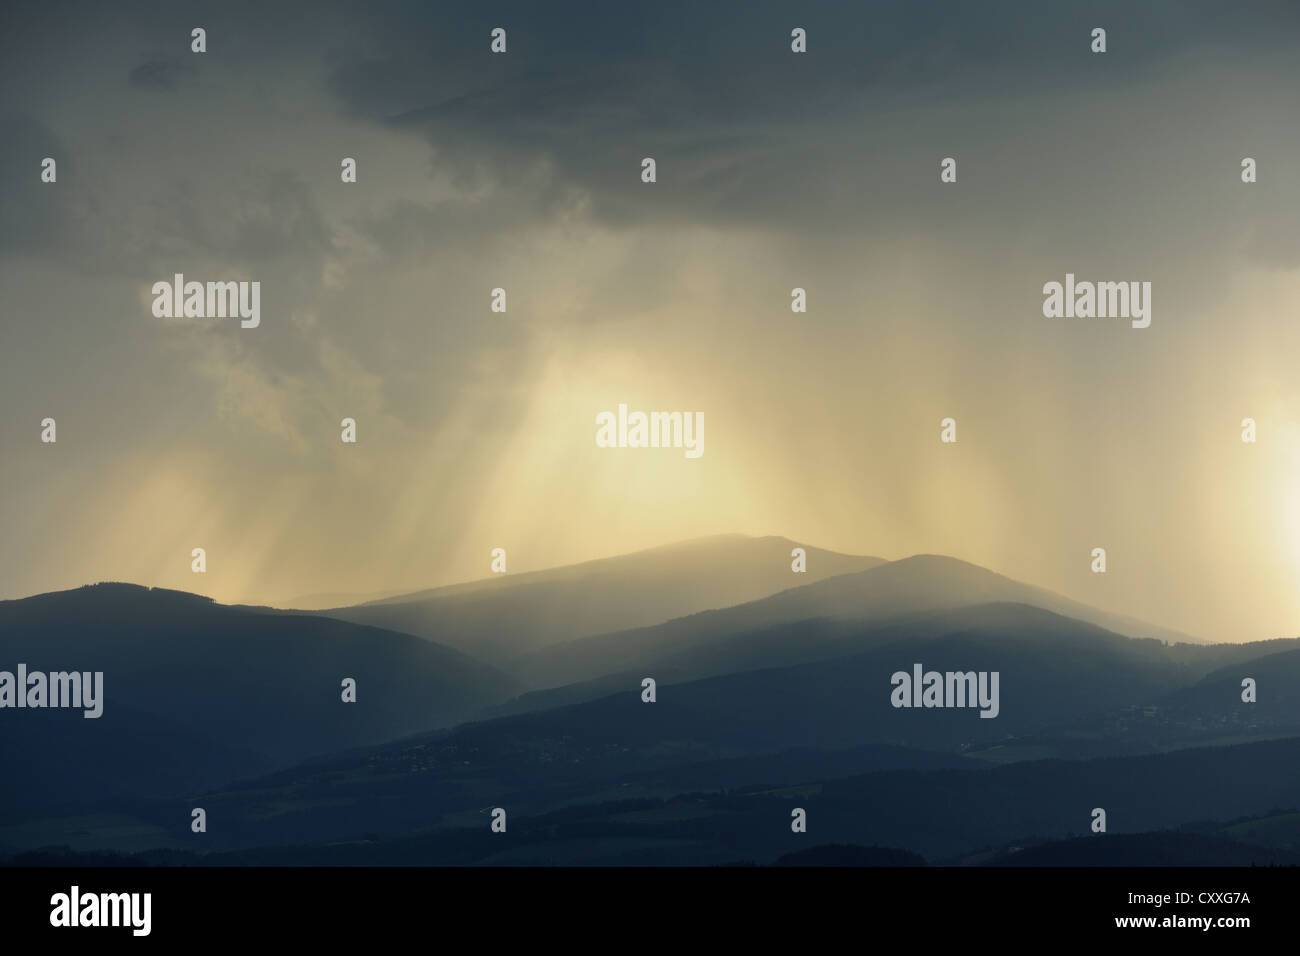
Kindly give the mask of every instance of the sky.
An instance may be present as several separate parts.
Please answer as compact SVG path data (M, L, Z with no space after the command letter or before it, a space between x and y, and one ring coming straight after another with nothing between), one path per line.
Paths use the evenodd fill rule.
M409 590L487 576L492 548L506 548L510 571L529 571L718 533L779 534L809 545L888 558L946 553L1090 603L1212 639L1236 641L1300 635L1300 82L1300 8L1285 3L905 4L33 3L0 8L0 599L114 579L194 591L225 601L281 603L306 594ZM261 324L154 317L151 286L180 272L190 280L261 282ZM1150 281L1152 322L1045 318L1043 285L1070 274L1091 281ZM703 412L705 452L597 447L595 415L618 408ZM807 54L791 53L792 28L807 30ZM1092 28L1107 29L1107 52L1090 52ZM942 158L957 159L957 182L940 182ZM357 420L357 443L340 441L342 418ZM190 52L192 28L207 30L207 52ZM357 182L340 182L342 158L357 160ZM1242 158L1257 160L1258 182L1241 182ZM807 313L791 312L792 288L807 290ZM57 182L41 182L42 158L57 159ZM657 182L641 182L642 158L656 158ZM206 549L207 573L190 572L194 547ZM489 50L494 27L507 30L507 52ZM57 442L40 441L43 418L57 420ZM1091 572L1095 547L1107 549L1107 573ZM957 442L939 441L945 417L957 421ZM492 289L506 289L507 312L491 311ZM1240 440L1246 417L1257 421L1258 441Z

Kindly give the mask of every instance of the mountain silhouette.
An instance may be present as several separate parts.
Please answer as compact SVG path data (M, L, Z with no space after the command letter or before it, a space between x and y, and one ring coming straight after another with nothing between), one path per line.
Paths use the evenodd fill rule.
M839 554L777 537L751 537L733 534L697 539L655 549L537 572L499 575L488 579L319 612L335 618L427 637L498 666L523 653L574 638L657 623L710 608L726 607L771 594L794 584L878 566L883 558ZM804 546L807 557L807 574L793 574L791 550Z
M1300 729L1300 649L1290 649L1239 660L1210 672L1195 684L1170 695L1162 704L1173 711L1197 715L1209 724L1216 722L1222 726L1268 728ZM1255 682L1255 701L1242 701L1243 681L1247 677ZM1258 649L1271 649L1270 645L1290 643L1285 641L1251 645Z
M1261 847L1221 836L1175 831L1136 834L1101 834L1021 848L1003 853L986 862L994 866L1138 866L1218 867L1229 866L1300 866L1300 852Z
M1036 846L1084 826L1091 806L1117 807L1111 830L1158 829L1198 819L1241 817L1300 802L1285 771L1258 770L1257 793L1237 793L1231 777L1214 784L1222 799L1190 800L1160 784L1164 802L1132 802L1123 787L1136 774L1152 787L1161 766L1186 786L1197 763L1226 771L1286 750L1241 750L1255 741L1300 735L1300 640L1241 645L1168 644L1161 629L1123 619L956 559L926 554L890 563L807 548L809 576L791 573L789 539L724 536L535 574L512 575L320 614L217 604L187 593L111 583L0 603L0 669L104 671L104 716L86 721L79 711L7 710L0 722L0 759L24 774L0 790L0 852L44 845L51 833L70 833L86 849L147 846L249 852L245 862L347 860L427 862L766 863L809 846L787 838L789 806L816 808L817 842L892 847L933 860L993 855L1000 846ZM997 718L980 717L981 706L895 708L892 676L922 669L999 674ZM484 852L469 834L490 806L509 807L517 844ZM192 806L206 806L222 824L196 843L187 827ZM1257 680L1259 702L1241 702L1241 678ZM341 701L341 680L357 681L357 703ZM646 677L656 679L656 700L642 699ZM325 845L364 842L355 852Z
M249 775L312 756L457 722L516 689L512 679L455 651L421 638L334 620L223 606L193 594L121 584L105 584L0 603L0 669L12 671L20 661L32 671L103 671L103 715L85 720L80 711L40 709L6 710L0 723L0 760L26 769L23 785L0 788L0 805L62 803L72 794L110 794L135 783L148 792ZM357 681L357 703L341 702L343 678ZM70 755L95 756L103 756L84 766L65 762ZM117 770L111 756L134 755Z
M1296 848L1248 840L1243 834L1279 818L1275 808L1300 806L1300 781L1292 768L1300 761L1300 738L1121 758L1031 761L990 769L884 770L846 778L811 779L798 786L678 795L663 799L632 799L610 796L540 813L512 813L508 841L488 837L483 815L470 810L436 830L342 835L297 843L291 830L279 830L284 842L223 852L153 851L113 862L236 865L638 865L802 862L797 855L817 849L818 866L850 862L857 852L818 849L829 843L881 848L895 863L991 863L1035 865L1256 865L1295 863ZM104 857L48 850L17 859L25 865L72 865ZM790 807L806 809L808 833L791 833ZM1089 833L1094 807L1107 809L1108 833ZM1247 822L1225 825L1208 822L1247 818ZM363 817L377 827L384 823L369 812Z
M730 608L696 614L654 626L590 637L559 644L502 664L525 683L537 688L580 682L675 657L779 625L818 619L856 623L905 622L919 615L989 603L1029 605L1128 637L1155 638L1172 632L1125 619L954 558L924 555L878 565L865 571L831 577ZM736 653L743 653L743 642L732 643Z

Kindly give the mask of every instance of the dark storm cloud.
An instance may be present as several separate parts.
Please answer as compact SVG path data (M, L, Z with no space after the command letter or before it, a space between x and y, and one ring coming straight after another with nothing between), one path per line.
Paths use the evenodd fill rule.
M171 57L162 57L148 60L131 70L128 76L129 85L139 89L153 91L173 91L180 85L195 81L198 72L196 68Z
M40 181L42 159L46 157L56 158L64 164L57 169L65 177L73 173L75 163L69 160L63 139L36 118L28 114L13 113L0 118L0 252L54 250L75 234L78 218L72 195Z
M1109 136L1098 113L1072 118L1065 96L1102 99L1155 78L1244 69L1256 60L1300 47L1300 33L1278 24L1300 25L1300 6L1265 2L1227 9L1216 3L1095 4L1084 11L1053 4L789 4L501 5L486 11L425 5L380 6L366 12L376 41L345 51L329 76L328 88L351 114L424 136L437 151L436 169L456 179L490 179L508 186L544 162L554 173L541 187L557 206L576 190L590 197L593 220L619 227L665 221L783 227L794 218L814 216L822 230L855 232L864 221L931 228L951 218L951 200L930 188L938 158L959 151L988 187L964 201L971 216L1005 216L1008 190L1026 217L1058 200L1063 186L1112 153L1139 145L1140 130ZM809 54L792 56L788 34L795 24L809 30ZM508 55L488 53L489 31L497 25L509 30ZM640 188L640 160L655 157L660 181L653 189ZM1109 53L1098 57L1088 50L1093 26L1107 28ZM1054 113L1035 104L1045 96L1057 98ZM1110 100L1105 108L1121 119L1123 101ZM1193 110L1181 99L1160 108ZM1025 178L1016 158L1037 168Z
M13 595L92 579L100 567L186 587L193 522L204 518L219 550L242 555L211 578L223 596L243 595L265 565L295 592L365 589L479 566L485 536L562 533L564 554L539 539L534 560L577 559L709 530L795 530L875 551L951 550L979 560L1041 563L1044 584L1074 580L1074 557L1042 550L1041 521L1062 521L1056 540L1151 531L1175 564L1191 538L1236 540L1220 558L1243 576L1206 586L1206 608L1268 568L1258 541L1195 524L1202 473L1256 501L1258 489L1224 479L1219 456L1193 446L1116 453L1110 442L1217 416L1279 418L1295 396L1282 386L1272 411L1257 389L1293 352L1284 276L1253 273L1300 259L1295 219L1300 7L1278 3L708 3L64 2L0 3L0 110L1 444L18 489L0 501L0 526L26 528L0 566ZM658 487L645 494L566 449L589 446L589 407L627 389L722 416L733 402L772 427L716 430L733 444L668 526ZM1039 289L1066 273L1154 281L1156 319L1149 334L1046 322ZM155 318L150 284L181 271L191 280L260 280L262 326ZM878 465L954 408L985 463L952 485L918 458ZM79 564L86 526L129 528ZM629 504L654 519L624 538L606 520ZM339 457L341 416L361 422L361 454ZM271 517L261 558L245 538L258 502ZM45 483L54 478L84 508L51 513ZM1185 509L1163 504L1163 538L1146 524L1151 501L1181 494ZM1134 612L1197 614L1133 591ZM33 423L59 416L59 448L37 444ZM791 323L789 288L808 287L811 312ZM1246 154L1260 159L1260 183L1244 187L1237 166ZM120 513L143 514L158 540L142 543ZM939 184L942 156L958 157L959 185ZM1201 382L1222 378L1231 400L1201 398ZM43 156L59 159L58 185L39 182ZM791 27L808 29L809 54L790 53ZM489 53L490 30L508 29L509 54ZM1108 29L1108 54L1088 52L1092 27ZM509 313L489 312L489 291L509 289ZM358 159L358 183L340 183L340 158ZM641 157L657 158L659 182L640 183ZM190 29L208 29L208 53L190 53ZM76 467L51 472L52 452L76 456ZM1225 356L1213 374L1197 373L1200 355ZM1257 348L1233 342L1237 312Z

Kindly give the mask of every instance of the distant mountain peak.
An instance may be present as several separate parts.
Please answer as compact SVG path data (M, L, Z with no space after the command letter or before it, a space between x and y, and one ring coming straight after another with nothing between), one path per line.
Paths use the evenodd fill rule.
M147 600L151 598L164 598L174 600L183 600L212 605L217 603L212 597L181 590L148 586L130 582L102 581L62 590L48 592L0 602L6 604L54 599L104 601L115 600Z

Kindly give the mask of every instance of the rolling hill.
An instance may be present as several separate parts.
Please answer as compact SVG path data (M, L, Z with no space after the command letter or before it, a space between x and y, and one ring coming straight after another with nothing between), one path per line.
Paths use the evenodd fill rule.
M704 649L778 626L819 619L853 623L899 623L905 628L919 615L991 603L1030 605L1122 636L1168 640L1173 632L1116 616L954 558L924 555L878 565L865 571L831 577L730 608L700 613L654 626L570 641L504 662L503 666L531 688L542 688L585 681L647 665L705 653Z
M498 666L523 653L575 638L658 623L711 608L731 607L803 583L881 565L881 558L841 554L803 545L807 553L807 572L798 575L791 571L791 550L799 545L785 538L722 535L575 565L524 574L506 574L480 581L405 595L371 603L316 612L342 620L400 631L426 637Z
M191 594L119 584L103 584L0 603L0 669L12 671L22 662L32 671L103 671L103 714L97 719L84 719L79 711L48 709L7 710L0 715L0 757L6 767L24 767L21 783L11 776L0 789L0 807L45 807L122 793L139 795L178 792L291 764L313 755L380 741L457 722L518 690L512 680L487 666L424 639L330 619L268 613L224 606ZM357 681L357 702L341 701L341 681L350 677Z

